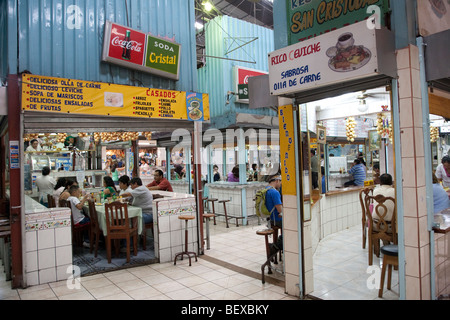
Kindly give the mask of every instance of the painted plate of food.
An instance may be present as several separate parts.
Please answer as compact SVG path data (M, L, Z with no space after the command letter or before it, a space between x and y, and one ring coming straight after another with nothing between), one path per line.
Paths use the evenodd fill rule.
M361 45L359 46L354 45L346 48L336 50L336 54L330 58L329 62L329 66L333 71L340 72L348 72L360 69L369 62L371 58L371 54L370 50Z
M190 119L195 120L193 121L200 120L202 117L203 115L202 111L198 108L194 108L196 109L193 109L189 111L189 115Z

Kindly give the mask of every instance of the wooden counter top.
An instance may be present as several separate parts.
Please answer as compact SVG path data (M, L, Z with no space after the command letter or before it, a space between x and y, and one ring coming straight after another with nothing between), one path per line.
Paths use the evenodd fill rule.
M361 186L354 186L352 187L342 188L338 190L336 190L330 191L326 193L326 196L338 195L353 192L358 192L367 187ZM368 186L369 188L375 186Z

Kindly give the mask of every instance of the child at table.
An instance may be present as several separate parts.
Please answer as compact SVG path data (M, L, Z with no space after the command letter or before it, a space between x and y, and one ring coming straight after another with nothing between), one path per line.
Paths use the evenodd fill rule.
M89 194L87 194L80 199L80 198L82 194L81 190L78 185L72 185L69 189L70 197L66 200L70 202L72 211L73 221L74 225L84 225L90 223L90 221L89 217L85 216L83 212L83 206L86 201L89 197Z

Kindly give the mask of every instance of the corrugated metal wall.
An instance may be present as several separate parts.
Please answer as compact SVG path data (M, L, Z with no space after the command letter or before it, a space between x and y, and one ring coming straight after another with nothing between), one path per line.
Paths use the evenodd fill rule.
M206 63L204 67L198 70L199 91L210 93L210 109L212 125L217 128L225 128L235 123L235 113L245 113L272 116L276 116L276 112L267 108L259 109L249 109L247 104L234 103L236 97L232 97L229 104L226 103L226 96L228 91L235 91L233 77L233 66L239 66L268 72L268 53L274 51L274 46L273 31L269 29L247 22L226 16L220 16L209 22L205 27L205 43L206 47L205 54L208 56L227 58L231 60L216 58L206 58ZM225 53L238 47L255 37L259 38L258 39L226 55ZM236 60L246 61L247 62L234 61Z
M185 91L197 91L196 57L195 52L194 0L52 0L36 0L22 1L18 0L19 35L19 72L27 70L34 74L92 81ZM106 20L158 36L173 39L182 45L180 78L178 82L101 62L104 28Z

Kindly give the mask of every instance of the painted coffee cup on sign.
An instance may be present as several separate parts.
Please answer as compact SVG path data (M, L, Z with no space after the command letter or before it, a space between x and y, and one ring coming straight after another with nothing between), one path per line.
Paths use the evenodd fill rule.
M344 49L353 46L353 45L355 41L353 37L353 34L349 32L343 34L338 38L338 42L336 46L340 49Z

